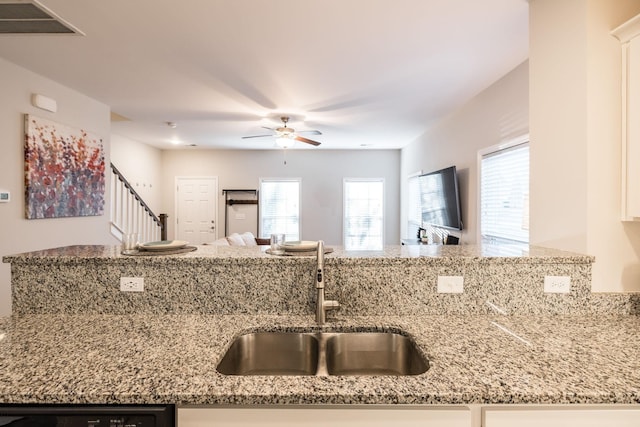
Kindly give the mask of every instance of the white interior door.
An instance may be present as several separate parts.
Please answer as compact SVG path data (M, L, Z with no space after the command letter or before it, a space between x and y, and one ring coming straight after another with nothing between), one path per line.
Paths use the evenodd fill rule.
M176 177L177 202L176 211L176 239L187 241L192 244L201 244L211 242L217 239L217 177Z

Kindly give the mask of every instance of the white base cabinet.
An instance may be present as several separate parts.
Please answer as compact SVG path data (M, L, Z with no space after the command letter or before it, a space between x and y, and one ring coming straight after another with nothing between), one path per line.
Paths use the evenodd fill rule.
M177 427L291 427L295 426L316 427L381 427L385 426L402 427L592 427L640 427L640 405L480 405L458 406L400 405L288 405L284 406L227 406L205 407L179 407L177 411Z
M528 407L517 406L513 407L487 408L482 410L482 427L489 427L619 427L640 427L640 407L636 406L606 407L582 407L568 406L562 407L558 406L552 407Z
M320 427L338 427L342 426L355 427L419 427L472 427L471 411L466 407L410 406L355 406L351 405L339 406L309 406L246 407L214 407L203 408L193 407L177 408L177 427L287 427L291 426Z

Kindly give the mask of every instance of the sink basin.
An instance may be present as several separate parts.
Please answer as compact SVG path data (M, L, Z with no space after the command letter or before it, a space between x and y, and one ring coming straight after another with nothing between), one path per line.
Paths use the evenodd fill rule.
M330 337L326 344L326 362L328 375L416 375L426 372L428 368L428 363L421 355L412 341L405 336L394 333L363 333L340 333Z
M319 351L318 341L312 334L277 332L258 332L243 335L235 339L217 367L218 372L228 375L315 375L317 371Z
M228 375L314 375L318 376L335 375L416 375L426 372L429 367L428 361L424 359L411 339L401 334L388 332L256 332L239 336L231 344L217 368L218 372Z

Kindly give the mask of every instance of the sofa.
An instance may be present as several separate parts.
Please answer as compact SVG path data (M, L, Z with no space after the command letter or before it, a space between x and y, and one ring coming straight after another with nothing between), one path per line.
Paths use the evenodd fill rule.
M228 236L220 238L212 242L206 244L210 245L223 246L247 246L266 245L270 245L270 239L266 238L258 238L254 236L252 232L247 231L241 234L237 233L233 233Z

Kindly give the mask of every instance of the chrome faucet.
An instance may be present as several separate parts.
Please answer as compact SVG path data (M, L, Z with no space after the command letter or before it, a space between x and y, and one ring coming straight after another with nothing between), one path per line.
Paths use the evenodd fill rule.
M326 311L339 308L340 306L337 300L325 300L324 291L324 242L320 240L317 245L317 259L316 282L317 295L316 308L316 322L320 325L324 325L326 321Z

